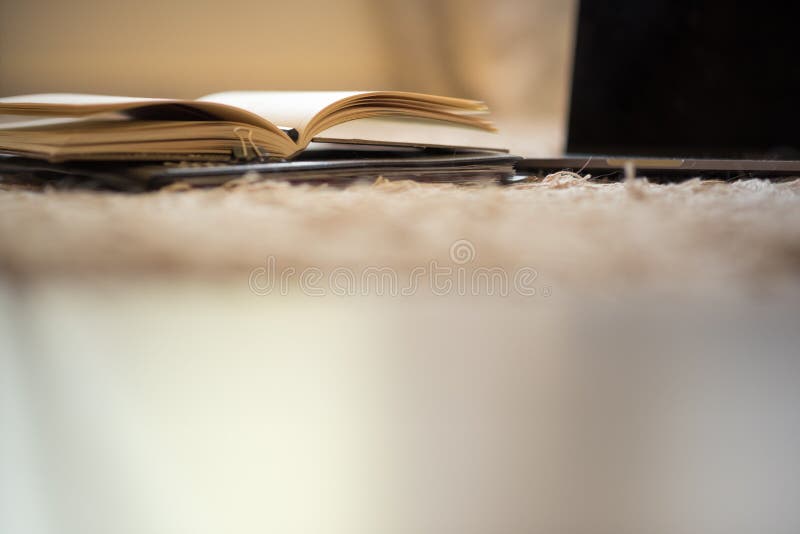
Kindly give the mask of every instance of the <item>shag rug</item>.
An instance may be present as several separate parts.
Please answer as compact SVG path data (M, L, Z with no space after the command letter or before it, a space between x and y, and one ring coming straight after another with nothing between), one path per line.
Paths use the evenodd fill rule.
M388 267L404 272L432 264L535 269L539 282L558 290L605 292L631 286L677 290L742 288L755 290L800 279L800 180L780 182L749 180L730 183L694 180L678 184L656 184L641 180L602 184L574 174L562 173L514 186L461 187L378 180L341 189L323 186L292 186L281 182L240 183L216 189L163 190L146 195L52 190L36 191L5 187L0 193L0 259L3 270L12 277L33 275L216 274L251 272L271 260L279 267L330 269Z

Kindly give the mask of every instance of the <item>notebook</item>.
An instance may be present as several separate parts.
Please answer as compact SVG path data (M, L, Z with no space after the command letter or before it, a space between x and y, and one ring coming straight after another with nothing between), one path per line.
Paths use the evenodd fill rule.
M492 135L496 130L487 118L488 108L484 103L474 100L396 91L348 92L296 92L237 91L212 94L195 100L179 100L72 94L43 94L0 98L0 114L21 119L0 124L0 151L55 162L87 160L162 161L211 161L292 159L314 141L363 144L377 143L384 146L474 146L489 148L500 145Z

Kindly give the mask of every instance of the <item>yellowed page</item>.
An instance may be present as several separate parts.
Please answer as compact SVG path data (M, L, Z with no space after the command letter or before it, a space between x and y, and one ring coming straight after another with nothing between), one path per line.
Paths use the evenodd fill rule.
M477 148L503 151L507 148L505 144L507 140L496 133L460 125L437 121L408 118L394 118L379 117L361 119L339 124L325 130L314 137L313 141L334 143L377 144L385 145Z
M42 156L53 161L68 159L90 159L98 157L138 155L134 159L161 159L160 154L190 153L198 157L219 154L220 150L226 151L229 157L236 151L251 157L271 155L286 158L297 151L297 146L290 140L247 124L223 121L185 121L135 120L97 115L90 118L40 118L23 122L5 124L0 130L0 150Z
M415 93L392 91L308 91L288 92L284 91L231 91L204 96L198 101L222 104L247 110L257 115L269 118L273 123L282 127L295 129L299 134L298 145L302 148L318 133L337 124L372 116L397 116L433 118L447 122L451 121L482 129L493 129L489 123L474 116L488 111L484 103L478 101Z
M48 93L46 94L40 94L20 95L0 98L0 107L6 105L19 104L28 106L39 105L49 106L54 105L83 106L91 107L95 106L161 102L167 99L128 97L123 96L65 93Z
M169 113L169 106L179 106L195 109L221 120L248 124L259 127L279 135L285 136L281 130L265 117L246 110L219 103L202 101L125 97L102 95L94 95L63 93L53 93L15 96L0 98L0 114L12 115L59 116L67 117L86 116L114 112L128 112L144 108L163 107L165 115Z
M223 104L243 109L260 116L268 118L272 122L280 127L292 128L301 133L310 121L321 111L347 98L365 93L355 91L230 91L207 95L197 101Z

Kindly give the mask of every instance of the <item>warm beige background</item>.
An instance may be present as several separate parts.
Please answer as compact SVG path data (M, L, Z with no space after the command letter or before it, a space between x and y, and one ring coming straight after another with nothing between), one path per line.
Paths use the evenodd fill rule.
M192 97L227 89L354 89L393 88L444 93L486 99L502 116L556 118L564 114L575 0L308 0L291 2L244 0L225 2L137 0L28 0L24 1L0 0L0 95L63 91L170 97Z

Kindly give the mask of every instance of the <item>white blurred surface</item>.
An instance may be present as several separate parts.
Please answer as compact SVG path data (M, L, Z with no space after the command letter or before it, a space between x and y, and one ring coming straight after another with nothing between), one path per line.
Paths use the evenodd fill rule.
M134 280L110 282L40 282L3 285L0 348L2 454L0 458L0 526L3 533L208 532L566 532L796 532L800 526L800 415L800 372L796 301L780 297L659 298L647 294L614 300L451 297L366 298L258 297L248 292L245 281L187 282Z

